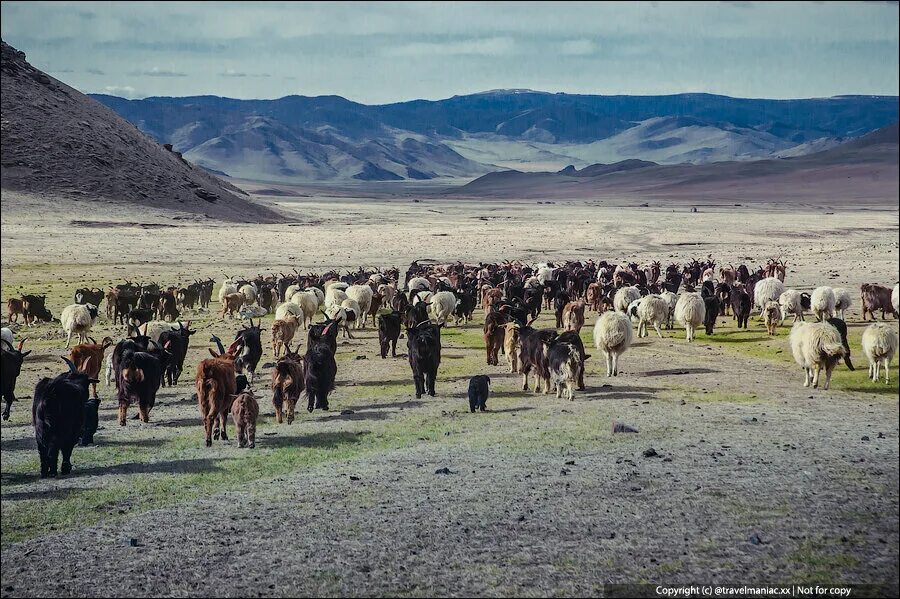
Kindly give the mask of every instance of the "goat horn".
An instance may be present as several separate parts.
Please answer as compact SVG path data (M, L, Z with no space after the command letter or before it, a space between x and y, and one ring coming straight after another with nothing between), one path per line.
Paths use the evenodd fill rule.
M77 370L74 363L65 357L61 357L63 361L67 364L70 370L70 373L73 374L77 373Z
M17 349L20 353L24 345L27 340L27 338L23 338L19 343Z

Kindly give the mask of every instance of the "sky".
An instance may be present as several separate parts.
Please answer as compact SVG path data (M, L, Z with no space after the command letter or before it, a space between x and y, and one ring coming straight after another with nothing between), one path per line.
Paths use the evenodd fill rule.
M158 2L3 2L0 6L2 40L25 52L30 63L83 92L107 93L130 98L211 94L239 98L276 98L288 95L339 95L358 102L380 104L415 99L437 99L500 88L522 88L553 92L638 95L701 92L759 98L796 98L856 94L898 95L898 4L894 2L652 2L631 3L433 2L420 3Z

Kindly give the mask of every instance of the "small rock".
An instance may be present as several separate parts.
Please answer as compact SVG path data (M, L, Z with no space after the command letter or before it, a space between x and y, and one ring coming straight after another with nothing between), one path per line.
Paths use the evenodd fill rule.
M354 410L346 409L340 412L341 415L350 415L355 413L355 411Z
M623 423L615 422L613 424L613 433L638 433L638 430L635 428Z
M565 465L574 465L576 464L575 460L570 460L565 462Z
M870 440L869 436L865 435L861 437L862 442L863 441L870 441Z
M132 547L138 547L139 545L138 539L136 538L130 538L129 541L129 545Z
M350 475L349 478L352 481L356 481L360 480L360 476Z
M438 469L435 472L436 475L446 475L455 474L449 468L445 467Z
M753 533L749 539L750 543L754 545L758 545L763 544L763 542L759 534L757 533Z
M643 452L643 456L646 458L656 457L660 457L656 450L653 447L649 448Z
M354 358L357 360L366 360L368 356L364 355L358 355Z

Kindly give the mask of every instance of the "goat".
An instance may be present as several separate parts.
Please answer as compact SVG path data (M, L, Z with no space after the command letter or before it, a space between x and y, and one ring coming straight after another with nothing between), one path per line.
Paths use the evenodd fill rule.
M427 392L431 396L435 396L435 385L437 373L441 358L440 326L426 321L406 330L408 351L408 357L413 376L415 387L416 399L421 398L422 394Z
M486 363L489 365L498 365L498 355L504 343L505 333L504 325L509 321L504 314L496 310L492 310L486 314L483 326L483 337L485 342L486 352Z
M138 407L140 420L145 423L149 422L149 413L155 404L156 396L162 380L163 368L161 361L157 356L146 352L135 352L131 350L125 350L122 354L119 364L117 397L119 406L118 413L120 426L126 426L127 409L133 403L137 403Z
M558 333L554 330L538 330L528 326L519 328L520 349L519 354L519 370L523 377L523 390L528 390L528 376L533 370L535 378L534 392L539 394L543 385L543 393L549 393L551 385L548 358L548 350L558 337Z
M568 304L564 307L562 318L565 330L579 332L584 325L584 314L586 305L584 301L578 300Z
M27 339L20 340L18 346L14 348L12 344L11 338L4 338L0 344L0 388L2 388L2 396L5 403L2 414L2 420L8 420L10 416L11 405L15 400L15 388L17 379L20 374L23 361L32 351L21 352ZM5 333L10 329L3 329Z
M401 314L397 310L378 315L378 330L380 353L383 360L387 357L389 347L392 358L396 357L396 345L401 332Z
M470 378L468 389L468 396L470 412L474 414L477 410L486 411L486 404L489 394L490 377L486 375L477 375Z
M764 308L764 319L766 326L768 336L774 336L778 325L783 319L779 302L769 301Z
M248 447L252 449L255 445L256 422L259 414L259 405L252 391L245 391L235 396L231 408L232 415L236 428L236 432L240 448Z
M307 350L304 359L305 378L304 383L308 399L307 409L310 413L315 409L329 410L328 395L333 389L337 370L335 357L338 327L335 321L328 322L312 327L309 332Z
M209 350L212 357L201 361L198 365L195 380L199 411L204 425L206 447L210 447L212 443L214 426L217 430L217 437L227 441L226 419L236 392L236 374L234 366L236 344L232 344L227 352L217 337L212 335L211 340L217 344L219 353Z
M871 314L873 320L875 320L875 310L880 310L882 319L885 320L885 314L888 313L900 318L900 314L893 304L891 289L880 285L866 283L861 286L861 299L863 320L866 321L866 313Z
M574 389L582 376L584 366L579 349L570 343L558 342L552 344L549 349L547 359L550 378L556 390L556 397L561 398L563 384L565 385L568 400L574 401Z
M283 351L290 351L290 344L300 326L300 322L294 315L287 315L282 319L277 319L272 322L272 334L273 352L276 359L280 357Z
M286 404L286 416L288 425L293 423L295 412L295 408L301 394L305 388L305 373L303 357L296 353L292 352L288 349L283 357L279 359L272 373L271 387L273 391L272 402L275 410L276 422L280 424L283 420L283 408Z
M714 295L710 295L703 298L705 306L704 323L706 335L710 335L714 334L714 329L716 321L720 311L719 302L718 298Z
M222 299L222 307L221 316L223 320L227 314L233 317L238 314L244 303L245 296L240 293L232 293L224 296Z
M737 287L733 287L731 295L731 302L733 319L737 320L737 327L746 329L750 315L752 306L752 301L750 295L744 289Z
M237 374L250 374L250 383L252 384L255 378L255 372L263 352L261 341L261 321L254 325L251 318L250 326L244 325L242 329L237 332L234 343L240 345L241 349L236 356L234 362L235 370Z
M704 300L699 293L694 293L688 292L681 295L677 302L675 310L675 318L686 328L686 340L691 343L695 337L695 329L702 323L704 323L706 314L706 305Z
M114 343L111 337L104 337L100 344L96 344L92 339L90 344L80 344L72 348L70 352L69 360L76 365L76 369L88 375L90 379L97 380L103 363L105 351ZM92 398L98 398L97 387L97 382L92 383Z

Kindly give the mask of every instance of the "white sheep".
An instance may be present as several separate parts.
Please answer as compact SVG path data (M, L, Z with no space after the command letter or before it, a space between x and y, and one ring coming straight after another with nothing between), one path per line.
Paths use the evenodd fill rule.
M318 296L310 291L301 291L296 293L290 298L290 302L300 307L301 312L297 317L303 328L308 328L313 322L315 315L319 308Z
M453 313L459 301L456 297L454 293L447 291L442 291L436 293L431 296L429 309L431 317L437 324L446 324L449 318Z
M667 322L669 315L669 308L666 300L658 295L648 295L642 299L637 309L637 313L639 320L638 337L645 337L649 335L648 329L648 325L652 325L656 331L659 338L662 338L660 329L660 325Z
M217 296L220 303L223 303L225 296L233 294L238 292L238 288L236 284L233 280L229 278L225 278L222 282Z
M356 329L362 329L365 325L365 321L371 307L373 296L373 291L371 287L367 285L354 285L349 287L346 291L348 298L356 301L361 312L356 322Z
M801 321L805 320L803 312L802 303L801 292L793 289L788 289L781 294L778 301L781 313L781 325L789 314L793 316L793 322Z
M664 291L658 295L666 302L668 309L668 313L666 323L666 327L669 331L674 328L674 315L675 307L677 303L678 297L675 293L668 291Z
M257 288L255 284L245 284L239 288L238 292L245 296L244 305L250 305L257 301L258 292Z
M159 338L165 332L181 330L181 324L162 321L150 321L143 324L139 329L139 333L150 338L155 342L158 342Z
M430 290L432 285L428 279L421 277L413 277L408 281L407 286L408 293L410 301L412 302L414 296L417 291Z
M845 315L845 311L849 309L852 305L852 298L849 290L842 288L834 288L833 291L835 299L835 313L838 314L841 320L846 320Z
M641 297L640 290L635 286L620 288L615 294L613 304L616 311L626 313L630 304Z
M880 370L883 364L885 384L889 384L890 363L896 353L898 346L898 333L886 324L877 322L867 326L862 335L862 348L870 364L869 369L869 376L873 382L878 382Z
M286 289L283 298L279 298L285 301L290 301L290 298L296 293L302 290L302 287L298 284L290 284Z
M808 387L811 381L814 388L818 388L820 372L824 366L826 373L826 380L824 388L829 389L832 372L834 368L846 352L840 333L834 326L825 322L810 323L798 322L793 325L789 339L792 353L795 360L804 370L805 376L804 387Z
M66 348L70 347L70 342L73 334L78 334L78 342L82 344L88 342L88 334L96 321L98 313L97 307L92 304L72 304L63 309L60 318L63 332L67 334L67 339Z
M347 298L341 303L341 307L346 311L351 311L353 314L353 321L354 325L358 320L362 318L361 314L362 312L361 307L357 301L351 298Z
M691 343L695 337L695 329L704 323L706 310L705 303L700 293L695 293L689 292L683 294L678 298L675 309L675 318L686 328L686 340Z
M822 321L826 319L834 316L836 302L834 292L832 288L827 286L820 286L815 289L811 296L811 310L815 315L818 321Z
M344 300L348 298L347 294L342 290L334 286L330 286L326 288L325 294L324 307L329 308L335 306L339 306Z
M900 284L895 284L895 285L892 291L891 300L892 306L896 314L900 314Z
M8 344L10 349L14 349L14 337L13 333L11 329L4 326L0 332L0 338L4 344Z
M325 302L325 294L323 290L313 286L302 290L306 292L313 294L316 298L318 307L322 307Z
M303 317L304 313L303 309L296 303L289 301L281 304L276 308L275 317L276 320L284 320L289 314L299 319Z
M762 316L766 305L769 301L778 302L780 297L785 291L784 284L778 278L772 277L768 277L757 282L754 288L754 301L756 308L760 310L760 316Z
M595 325L593 333L595 347L605 354L607 365L607 376L618 376L618 359L631 345L633 338L633 329L631 321L628 316L620 312L607 311L600 316Z

